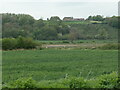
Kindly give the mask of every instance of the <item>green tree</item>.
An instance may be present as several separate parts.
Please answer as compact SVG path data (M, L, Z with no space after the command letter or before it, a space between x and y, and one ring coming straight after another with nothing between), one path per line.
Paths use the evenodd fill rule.
M101 30L100 29L97 35L95 35L95 38L100 39L107 39L108 38L108 34L106 30L104 29Z
M69 39L73 44L73 41L78 39L79 38L79 34L78 30L75 29L71 29L69 35Z
M90 16L86 19L88 20L101 21L105 20L104 19L103 16L99 15L95 15L97 16Z
M111 17L107 17L104 22L105 23L106 23L111 26L116 28L120 28L120 24L119 26L120 20L119 21L120 17L120 16L116 17L118 16L115 16Z

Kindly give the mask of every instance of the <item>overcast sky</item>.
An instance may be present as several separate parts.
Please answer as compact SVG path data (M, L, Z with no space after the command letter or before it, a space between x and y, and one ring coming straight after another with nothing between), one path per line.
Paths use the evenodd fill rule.
M58 16L62 19L63 17L70 16L77 18L86 18L91 15L100 15L109 16L118 15L118 1L120 0L8 0L0 0L1 4L0 9L0 13L14 13L18 14L20 13L29 14L35 18L36 19L44 18L42 19L50 18L52 16Z

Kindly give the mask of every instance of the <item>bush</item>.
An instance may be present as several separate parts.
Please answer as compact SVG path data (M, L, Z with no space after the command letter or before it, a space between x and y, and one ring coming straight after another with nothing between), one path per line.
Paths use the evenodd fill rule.
M30 49L35 48L36 44L33 40L32 38L28 38L21 37L17 38L17 48L19 48Z
M83 41L79 41L81 42L77 42L80 43L85 43Z
M80 77L79 78L75 77L70 77L72 78L68 78L65 82L67 83L63 83L69 86L69 88L88 88L86 84L86 82L84 78Z
M117 82L118 84L117 80L118 82L118 77L116 73L114 72L110 74L108 74L102 75L97 78L99 81L99 87L102 88L117 88Z
M4 88L37 88L37 84L36 81L35 81L31 78L21 78L17 80L9 83L8 82L7 86L4 86Z
M98 48L100 49L109 50L113 49L118 50L118 49L120 46L120 44L106 44Z
M5 38L3 39L2 40L2 49L5 50L10 50L18 48L16 47L17 45L17 40L13 38Z
M65 43L69 43L69 41L65 40L61 42Z
M5 85L3 85L3 88L107 88L111 89L109 88L117 89L115 88L120 88L120 81L118 79L118 74L116 72L112 72L114 73L102 75L98 77L90 79L86 79L81 77L70 77L57 80L45 80L38 82L37 82L33 80L31 79L33 78L22 78L15 81L9 83Z
M37 44L37 43L34 42L32 38L31 38L17 37L19 38L14 39L16 38L6 38L2 39L2 48L3 50L7 50L20 49L31 49L36 48Z

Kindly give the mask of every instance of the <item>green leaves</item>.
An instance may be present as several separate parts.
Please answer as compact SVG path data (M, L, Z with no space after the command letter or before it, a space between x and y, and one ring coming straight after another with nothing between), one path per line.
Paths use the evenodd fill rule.
M19 49L30 49L35 48L37 44L34 42L32 38L30 38L18 37L17 39L13 38L6 38L2 39L2 49L5 50Z
M120 83L120 82L116 82L118 81L118 76L116 72L112 72L114 73L102 75L96 78L86 80L85 78L79 77L70 77L62 79L56 80L48 80L40 81L39 83L35 81L31 78L21 78L15 81L9 83L5 85L3 85L3 88L119 88L117 84Z
M13 38L6 38L2 39L2 49L6 50L10 49L8 50L16 49L17 44L17 40Z
M35 81L31 78L21 78L17 80L9 83L8 84L7 88L37 88L37 86L36 81ZM6 88L6 87L5 86L5 88Z

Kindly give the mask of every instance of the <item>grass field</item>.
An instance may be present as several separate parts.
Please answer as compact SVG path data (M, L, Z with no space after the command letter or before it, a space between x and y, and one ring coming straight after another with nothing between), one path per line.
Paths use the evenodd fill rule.
M85 78L92 78L98 76L102 74L110 73L114 71L117 71L117 59L118 51L116 50L61 50L49 49L46 49L42 50L31 50L7 51L3 51L3 64L2 62L3 68L3 83L6 83L17 79L21 77L31 77L35 80L37 81L44 80L54 80L62 78L64 78L67 76L74 76L79 77L81 76Z

